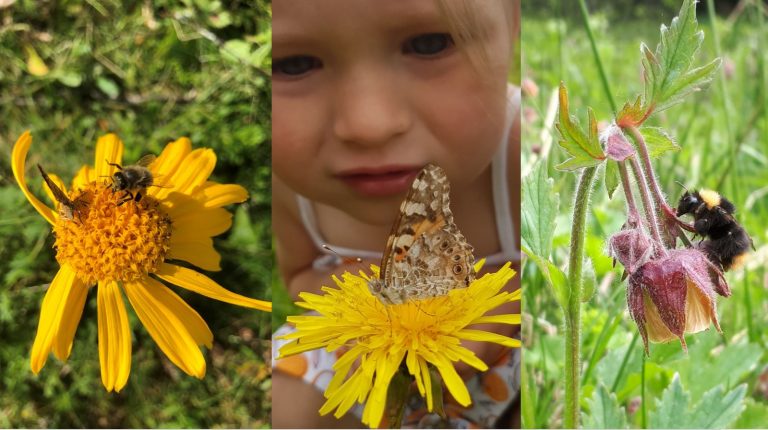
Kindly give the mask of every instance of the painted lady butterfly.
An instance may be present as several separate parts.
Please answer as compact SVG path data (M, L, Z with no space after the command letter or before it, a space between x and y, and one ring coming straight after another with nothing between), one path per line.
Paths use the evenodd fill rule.
M382 260L380 278L369 281L369 290L385 304L401 304L408 301L423 299L445 295L452 289L467 287L475 278L473 249L454 223L452 213L449 207L449 182L443 169L435 165L429 164L421 170L415 179L407 196L400 206L400 212L390 234Z

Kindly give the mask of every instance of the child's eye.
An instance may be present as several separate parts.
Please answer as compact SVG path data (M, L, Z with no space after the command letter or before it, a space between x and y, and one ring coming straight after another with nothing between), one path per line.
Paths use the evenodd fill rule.
M446 33L430 33L416 36L406 41L403 47L403 52L409 54L413 54L421 56L435 56L451 48L455 44L450 34Z
M272 70L273 75L281 75L291 77L299 76L307 73L314 69L318 69L322 67L322 64L320 60L314 57L308 56L293 56L273 61Z

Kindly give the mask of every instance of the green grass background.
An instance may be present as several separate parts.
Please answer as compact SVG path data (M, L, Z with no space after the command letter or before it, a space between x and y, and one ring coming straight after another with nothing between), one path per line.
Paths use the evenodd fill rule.
M43 2L21 0L0 9L0 427L270 427L270 315L226 304L174 288L208 322L214 334L214 349L205 352L208 370L202 381L186 375L168 361L129 309L133 338L132 370L128 384L121 393L106 393L99 378L95 290L91 292L75 340L72 356L65 365L52 357L37 377L29 370L29 355L45 290L57 270L50 227L26 201L15 182L10 167L11 147L23 130L31 129L34 139L27 166L39 163L68 182L82 164L92 164L97 137L115 131L126 144L124 160L130 162L147 153L158 154L167 142L187 135L195 147L212 147L219 158L212 180L243 185L251 194L245 203L229 208L235 213L233 229L215 239L215 246L222 255L222 272L206 273L223 286L244 295L270 300L272 257L270 230L270 103L271 3L265 0L224 2L210 0L158 1L130 1L104 0ZM27 179L33 192L42 197L40 174L28 167ZM37 55L49 71L40 77L30 73L30 59Z
M677 371L692 405L700 400L704 392L722 383L727 390L746 382L747 388L743 411L730 427L764 427L768 419L768 389L765 384L768 331L768 294L765 269L768 175L768 113L766 109L768 81L765 65L768 32L765 22L752 2L740 2L743 10L728 2L717 2L711 15L705 1L698 5L699 26L707 36L694 64L703 65L720 54L725 62L722 71L706 90L688 97L683 104L668 109L650 122L671 132L682 149L653 160L660 183L674 207L682 191L674 180L692 187L717 189L737 205L737 216L753 238L758 251L746 270L726 274L734 295L727 299L719 298L718 311L724 334L721 338L714 330L687 336L689 354L682 353L679 343L651 344L651 356L644 362L641 342L636 336L636 327L626 311L625 284L620 281L621 268L613 269L604 249L607 236L618 231L626 218L621 188L609 201L601 179L597 182L589 214L586 252L595 264L597 293L582 306L582 409L586 416L596 412L589 400L601 382L617 397L618 405L628 413L630 427L648 427L660 405L660 396ZM571 111L585 125L588 105L594 109L598 120L609 122L613 115L580 17L578 2L555 0L523 4L523 76L538 84L538 95L526 97L523 127L523 174L527 173L532 162L545 156L560 200L552 259L562 267L566 264L576 175L552 168L567 158L555 141L548 147L546 136L557 132L544 120L552 95L562 79L568 87ZM557 427L562 425L563 324L562 313L534 264L526 264L523 271L524 310L523 335L525 344L524 365L523 424L527 427ZM656 47L661 23L668 24L680 7L679 1L633 2L589 2L589 21L615 102L620 105L642 91L639 42Z

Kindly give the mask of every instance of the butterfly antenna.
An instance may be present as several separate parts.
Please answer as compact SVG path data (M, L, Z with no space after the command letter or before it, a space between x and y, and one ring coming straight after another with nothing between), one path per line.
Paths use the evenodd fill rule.
M321 244L322 248L332 253L338 257L344 265L355 264L360 264L362 267L363 260L359 257L347 257L343 256L326 244Z

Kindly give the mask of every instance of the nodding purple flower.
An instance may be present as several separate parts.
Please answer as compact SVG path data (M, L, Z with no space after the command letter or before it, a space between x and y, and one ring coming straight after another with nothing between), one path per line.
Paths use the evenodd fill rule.
M683 350L688 351L683 333L694 333L708 329L712 323L717 330L721 332L716 311L716 293L726 297L730 295L730 290L719 268L713 265L699 249L668 249L666 255L645 262L635 270L630 272L627 298L630 314L637 325L643 339L646 355L648 351L648 342L668 342L676 338L680 340Z

